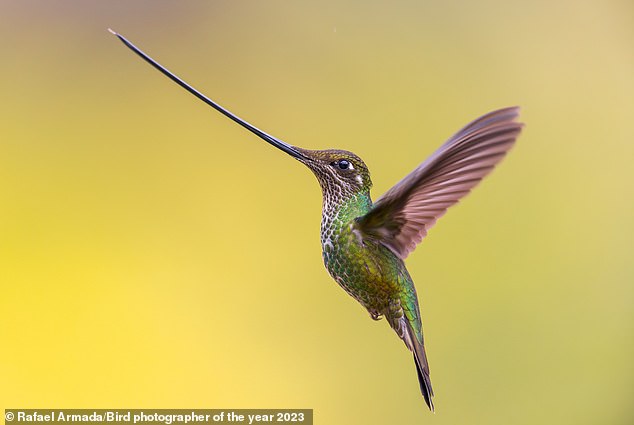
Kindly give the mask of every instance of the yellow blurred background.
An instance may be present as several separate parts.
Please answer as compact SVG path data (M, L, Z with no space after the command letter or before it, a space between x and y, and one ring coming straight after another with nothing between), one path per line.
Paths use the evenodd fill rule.
M4 1L0 2L1 93L0 182L0 408L314 408L317 424L634 424L634 242L634 3L622 0L433 2L147 1ZM321 198L318 184L308 170L192 97L139 59L105 30L110 27L120 32L173 71L238 115L289 143L308 148L344 148L361 155L373 172L375 199L435 150L449 135L477 116L500 107L520 104L526 128L514 150L484 184L440 221L407 263L421 299L437 412L430 415L421 397L411 356L384 322L377 323L328 276L322 264L319 236Z

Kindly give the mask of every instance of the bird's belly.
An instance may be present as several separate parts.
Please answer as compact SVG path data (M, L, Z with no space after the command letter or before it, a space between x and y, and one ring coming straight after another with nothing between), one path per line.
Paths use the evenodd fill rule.
M385 248L379 245L369 245L353 239L323 245L323 257L326 268L335 281L350 295L357 300L374 315L375 313L379 314L385 310L396 291L395 287L400 267L395 256Z

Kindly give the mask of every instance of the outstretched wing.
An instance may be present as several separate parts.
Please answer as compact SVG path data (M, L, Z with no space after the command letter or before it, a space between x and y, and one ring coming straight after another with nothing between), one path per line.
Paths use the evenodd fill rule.
M376 201L372 209L365 215L357 219L358 228L364 236L377 240L389 248L400 258L405 259L425 237L428 231L450 206L454 205L484 178L505 155L513 145L521 130L523 124L516 122L519 112L519 107L511 107L491 112L475 120L456 133L430 157Z

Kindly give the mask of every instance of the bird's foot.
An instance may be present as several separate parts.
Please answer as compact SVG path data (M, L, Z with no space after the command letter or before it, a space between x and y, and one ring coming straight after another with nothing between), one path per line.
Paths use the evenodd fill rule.
M376 311L370 311L370 315L373 320L377 321L382 319L383 315L380 313Z

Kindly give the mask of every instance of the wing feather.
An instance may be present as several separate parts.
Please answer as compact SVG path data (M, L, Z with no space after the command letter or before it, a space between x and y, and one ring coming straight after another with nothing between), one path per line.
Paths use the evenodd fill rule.
M456 133L425 161L377 200L370 212L357 220L357 225L364 235L378 240L404 260L424 238L428 231L447 210L470 192L501 160L514 144L522 128L522 124L517 122L519 108L513 107L494 111L475 120Z

